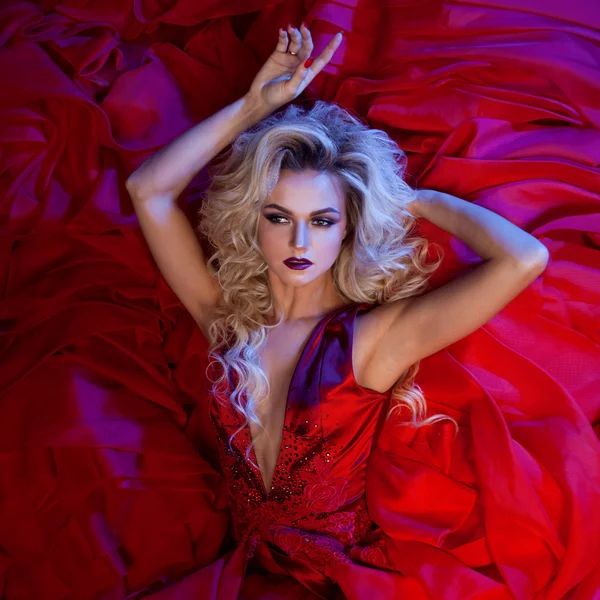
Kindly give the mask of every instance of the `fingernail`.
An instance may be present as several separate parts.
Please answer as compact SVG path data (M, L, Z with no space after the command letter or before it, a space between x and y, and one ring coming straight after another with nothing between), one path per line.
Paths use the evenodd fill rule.
M311 56L310 58L309 58L305 61L304 66L306 68L308 68L313 64L314 60Z

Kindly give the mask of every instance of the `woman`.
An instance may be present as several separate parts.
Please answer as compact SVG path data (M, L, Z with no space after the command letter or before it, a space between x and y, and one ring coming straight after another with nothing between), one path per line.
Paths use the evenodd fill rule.
M402 179L404 154L384 132L369 129L338 107L319 102L308 113L291 106L283 115L268 116L298 96L330 60L342 38L338 33L314 62L309 58L313 48L310 30L280 30L277 46L245 96L181 136L142 165L127 182L144 235L163 275L209 340L213 361L219 368L211 412L231 501L236 546L218 567L208 567L193 577L220 584L211 598L259 597L261 586L276 586L285 597L363 597L367 566L370 596L388 598L406 591L385 537L368 515L364 473L379 418L405 406L410 410L410 424L418 427L447 417L438 414L424 420L426 401L413 383L419 361L478 329L543 272L549 255L542 243L495 213L444 193L412 190ZM472 271L435 290L423 293L430 273L438 266L426 264L427 241L409 234L417 218L425 218L467 243L485 261ZM201 230L216 249L208 263L176 200L195 174L232 141L232 152L218 168L201 210ZM157 595L165 598L181 592L175 585ZM384 409L393 395L396 401L387 413Z

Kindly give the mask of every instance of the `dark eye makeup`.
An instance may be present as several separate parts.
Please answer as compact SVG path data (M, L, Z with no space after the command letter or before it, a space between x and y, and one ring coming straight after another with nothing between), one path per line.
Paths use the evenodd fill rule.
M275 214L268 214L264 217L271 222L277 224L282 224L282 222L276 219L287 219L287 217L283 215ZM322 218L315 218L312 222L320 222L325 224L318 225L318 227L329 227L335 224L335 222L328 219Z

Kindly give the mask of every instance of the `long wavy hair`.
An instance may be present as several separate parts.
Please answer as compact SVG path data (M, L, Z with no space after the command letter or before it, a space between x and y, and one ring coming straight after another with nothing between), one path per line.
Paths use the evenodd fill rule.
M404 180L406 156L386 132L368 127L336 104L317 101L309 111L294 104L266 118L237 137L229 150L209 166L211 181L198 214L200 218L199 230L213 246L214 252L207 262L209 271L221 285L222 298L209 329L209 370L215 361L220 364L219 377L212 379L214 396L221 402L230 402L246 421L231 437L229 441L251 421L266 431L255 411L269 395L269 383L261 364L258 352L265 342L268 330L280 324L283 318L274 305L267 277L267 265L257 244L260 210L274 190L282 168L297 172L308 169L333 175L341 182L344 191L349 232L332 267L332 275L337 292L350 303L384 304L421 293L429 287L428 279L443 260L443 250L436 262L427 263L428 240L411 234L415 220L405 206L416 197L416 192ZM419 360L409 368L391 390L391 406L386 418L406 406L412 418L404 423L418 428L447 418L458 425L450 416L438 414L425 418L427 404L421 389L414 381L420 365ZM276 324L268 324L267 317L279 316Z

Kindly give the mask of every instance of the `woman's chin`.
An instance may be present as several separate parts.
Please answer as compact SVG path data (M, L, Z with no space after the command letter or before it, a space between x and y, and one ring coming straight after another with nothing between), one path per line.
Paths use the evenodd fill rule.
M316 277L313 264L311 266L305 269L292 269L284 266L283 269L279 269L276 273L279 279L285 284L296 286L304 285L309 282L315 279Z

